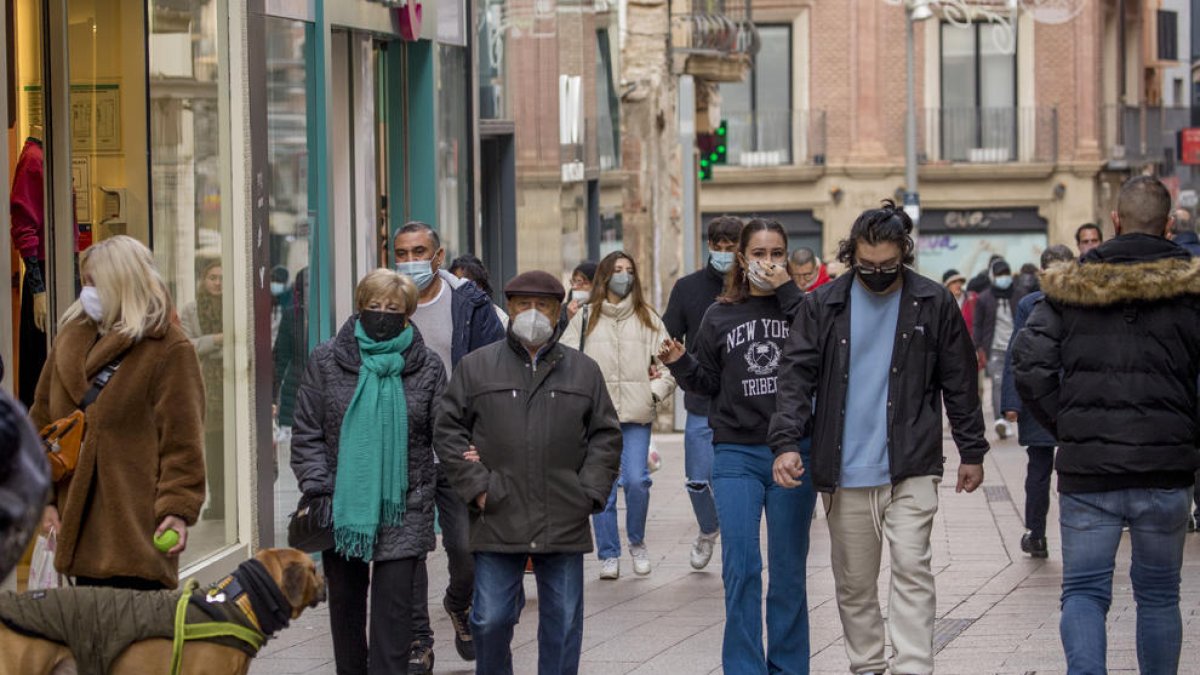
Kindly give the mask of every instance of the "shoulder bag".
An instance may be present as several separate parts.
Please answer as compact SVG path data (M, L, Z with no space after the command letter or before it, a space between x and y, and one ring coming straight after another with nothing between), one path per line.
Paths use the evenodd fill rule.
M43 428L39 434L51 469L52 481L58 482L70 476L76 470L86 427L85 411L99 396L121 364L123 355L107 365L95 376L90 387L76 409L66 416L52 422Z

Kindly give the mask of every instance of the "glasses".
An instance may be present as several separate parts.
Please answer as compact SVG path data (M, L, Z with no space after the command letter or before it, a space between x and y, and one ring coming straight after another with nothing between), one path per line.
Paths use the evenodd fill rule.
M900 264L895 264L885 267L874 266L874 265L869 266L858 262L854 267L860 274L869 276L879 274L889 275L898 272L900 268Z

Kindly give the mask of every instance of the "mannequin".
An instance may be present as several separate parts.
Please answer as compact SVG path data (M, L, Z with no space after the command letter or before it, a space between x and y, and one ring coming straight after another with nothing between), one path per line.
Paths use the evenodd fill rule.
M48 306L44 273L45 241L44 155L41 141L42 129L39 125L33 125L21 151L14 173L10 196L11 236L14 248L20 253L25 269L21 291L21 315L19 339L20 358L17 387L20 400L28 407L32 405L35 387L47 355L46 336L48 317Z

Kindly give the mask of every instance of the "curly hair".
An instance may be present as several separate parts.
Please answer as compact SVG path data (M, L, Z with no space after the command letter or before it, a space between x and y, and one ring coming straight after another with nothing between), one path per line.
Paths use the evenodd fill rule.
M895 243L902 253L902 264L908 266L914 264L914 242L912 238L913 223L908 214L891 200L884 200L880 208L866 210L855 221L848 237L838 243L837 260L848 266L854 266L857 243L861 241L873 245L884 243Z

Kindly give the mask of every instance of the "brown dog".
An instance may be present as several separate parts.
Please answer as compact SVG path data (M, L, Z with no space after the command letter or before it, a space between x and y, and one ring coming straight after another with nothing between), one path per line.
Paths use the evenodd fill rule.
M325 584L309 555L294 549L266 549L254 556L264 567L290 605L292 619L299 617L303 610L325 600ZM66 646L55 642L26 636L11 630L0 622L0 675L72 675L77 672L74 658ZM181 671L182 675L243 675L248 672L251 658L239 649L205 641L188 641L184 646ZM169 673L172 656L172 641L167 639L149 639L133 643L121 653L112 664L111 675L145 675Z

